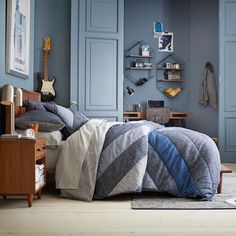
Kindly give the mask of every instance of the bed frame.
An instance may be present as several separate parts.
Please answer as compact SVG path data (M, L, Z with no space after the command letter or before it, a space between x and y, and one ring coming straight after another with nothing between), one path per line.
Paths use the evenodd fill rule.
M41 100L41 94L37 92L22 89L23 95L23 101L26 100L38 101L39 103ZM10 133L11 131L10 120L11 122L11 110L10 106L5 106L5 133ZM53 169L47 169L46 172L46 177L47 181L54 181L55 179L55 170ZM26 112L27 112L26 107L22 106L24 107L15 106L15 117L16 117Z
M41 94L37 92L25 90L26 89L22 89L23 93L23 101L26 100L41 101ZM222 191L222 184L223 174L226 173L232 173L232 170L229 168L223 165L221 165L220 178L220 182L218 188L218 193L221 193ZM10 113L11 111L10 106L6 106L5 115L6 113L5 121L6 127L5 129L6 133L10 133ZM47 181L54 181L55 179L55 170L53 169L47 169L46 173L47 175ZM26 112L26 107L15 107L15 117L16 117Z

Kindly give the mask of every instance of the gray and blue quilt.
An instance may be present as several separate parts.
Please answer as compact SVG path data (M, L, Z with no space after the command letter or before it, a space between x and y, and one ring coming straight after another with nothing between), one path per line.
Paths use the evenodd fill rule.
M220 158L218 150L211 138L204 134L192 130L176 127L169 127L167 128L152 122L143 121L126 123L114 123L97 120L90 120L77 131L68 138L63 148L57 164L56 173L56 184L58 189L61 189L62 196L90 201L94 198L100 199L123 193L129 193L147 191L151 191L166 192L179 197L199 197L211 200L217 189L220 173Z

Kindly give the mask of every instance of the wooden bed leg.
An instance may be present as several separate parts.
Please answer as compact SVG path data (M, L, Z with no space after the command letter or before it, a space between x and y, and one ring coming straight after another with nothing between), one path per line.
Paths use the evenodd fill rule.
M33 198L33 194L31 193L29 194L28 195L28 207L32 207Z
M220 173L220 181L218 187L218 193L222 193L222 183L223 175L224 174Z

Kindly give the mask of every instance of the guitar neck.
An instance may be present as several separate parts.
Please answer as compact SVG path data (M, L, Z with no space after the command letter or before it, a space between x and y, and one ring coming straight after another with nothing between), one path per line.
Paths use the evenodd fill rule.
M47 81L48 81L48 65L49 51L45 50L44 53L44 80Z

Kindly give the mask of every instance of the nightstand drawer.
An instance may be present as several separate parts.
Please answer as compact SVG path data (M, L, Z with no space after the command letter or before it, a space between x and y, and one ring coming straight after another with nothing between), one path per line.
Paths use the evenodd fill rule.
M46 156L46 146L45 139L38 139L36 140L35 151L35 157L37 161L39 159Z

